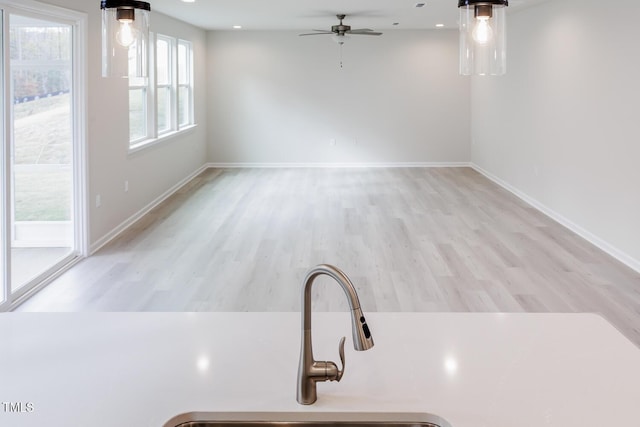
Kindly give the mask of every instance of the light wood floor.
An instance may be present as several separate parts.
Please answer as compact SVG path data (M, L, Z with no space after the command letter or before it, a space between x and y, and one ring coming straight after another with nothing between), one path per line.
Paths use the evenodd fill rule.
M30 311L299 311L300 285L307 268L320 263L331 263L343 269L356 284L364 311L599 312L640 347L640 276L469 168L406 168L321 169L209 169L97 254L80 263L18 309ZM314 305L317 310L347 310L347 305L339 287L325 279L314 285Z

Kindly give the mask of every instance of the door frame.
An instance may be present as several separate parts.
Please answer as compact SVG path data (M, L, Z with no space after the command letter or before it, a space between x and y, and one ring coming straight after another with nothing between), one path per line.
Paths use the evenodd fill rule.
M12 136L12 108L10 62L6 56L10 50L10 41L8 36L10 14L16 14L44 20L49 20L72 26L72 81L73 153L73 208L71 214L74 227L74 249L70 255L14 292L11 291L11 245L12 236L11 191L11 178L12 168L10 143L3 143L1 176L3 183L3 194L1 207L6 217L1 226L2 241L0 251L4 268L4 274L1 293L5 294L5 301L0 303L0 311L12 310L22 303L80 260L89 255L88 226L88 160L87 135L88 51L87 47L88 29L88 14L32 0L0 0L0 9L2 13L2 50L4 54L1 60L2 74L2 100L3 141L9 141Z

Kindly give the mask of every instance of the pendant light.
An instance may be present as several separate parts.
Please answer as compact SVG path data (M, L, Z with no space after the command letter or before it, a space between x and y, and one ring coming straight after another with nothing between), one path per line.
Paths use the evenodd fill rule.
M458 5L460 13L460 75L502 75L506 73L506 9L509 0L459 0Z
M148 77L149 33L149 26L150 4L144 1L124 0L101 0L102 16L102 77L137 77L144 78Z

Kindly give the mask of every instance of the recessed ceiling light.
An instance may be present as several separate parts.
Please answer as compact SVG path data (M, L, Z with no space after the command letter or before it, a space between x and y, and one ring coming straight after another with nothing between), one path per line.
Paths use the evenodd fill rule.
M436 27L438 28L442 28L446 25L442 24L436 24Z
M197 0L182 0L183 2L188 3L193 3Z
M425 3L416 3L415 6L417 8L421 8L425 6Z
M398 22L394 22L393 25L393 26L397 26L400 24Z
M236 29L242 29L242 26L240 25L234 25L233 28Z

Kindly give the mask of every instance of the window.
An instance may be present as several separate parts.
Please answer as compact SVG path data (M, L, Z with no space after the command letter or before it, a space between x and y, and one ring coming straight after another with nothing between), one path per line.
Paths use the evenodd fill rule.
M178 74L179 78L178 91L178 120L179 128L193 124L192 76L192 52L191 43L186 41L180 40L178 43Z
M131 143L142 141L148 137L147 114L147 100L148 88L143 79L138 79L130 78L129 95L129 113L130 121L129 125L130 129L130 139Z
M149 137L148 114L148 98L149 94L148 79L131 77L129 79L129 119L130 142L135 143L145 140ZM137 67L136 58L135 46L129 50L129 69Z
M130 128L130 149L136 149L190 127L194 125L193 92L193 58L191 42L157 34L152 47L150 74L149 79L129 78ZM130 67L135 65L133 57L130 61Z
M173 114L172 110L173 106L173 77L175 73L173 72L173 60L172 56L173 48L173 40L170 38L158 36L156 44L156 93L157 115L157 130L158 136L173 130L172 120Z

